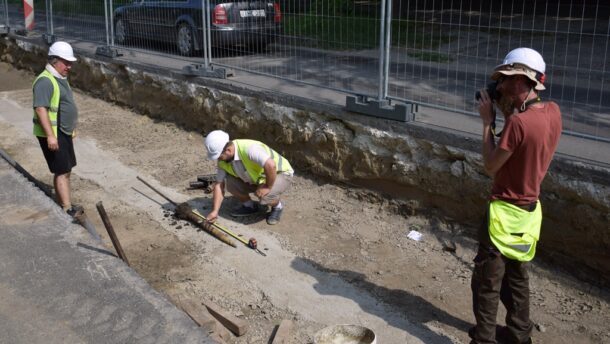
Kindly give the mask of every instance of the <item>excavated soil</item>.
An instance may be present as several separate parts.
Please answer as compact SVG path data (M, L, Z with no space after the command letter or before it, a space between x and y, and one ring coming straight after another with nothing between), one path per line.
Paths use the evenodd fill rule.
M199 190L187 190L188 184L198 175L214 173L214 165L205 160L201 133L185 131L171 123L160 122L76 92L76 99L80 112L77 143L78 166L73 170L72 183L74 201L84 206L109 251L114 251L95 208L97 202L102 201L133 268L157 290L174 298L210 299L235 316L248 321L250 328L245 336L228 338L230 343L268 343L276 325L283 319L294 320L293 343L312 343L315 332L326 326L346 322L374 328L380 343L404 343L411 337L426 343L468 343L467 329L475 322L471 310L470 280L475 242L463 234L472 231L443 217L442 210L413 209L407 214L396 214L392 200L364 190L319 179L296 168L295 183L284 198L286 209L280 225L268 226L261 215L240 220L229 217L228 210L237 203L229 197L225 201L219 222L248 238L254 235L267 258L241 246L233 248L222 243L188 223L173 217L170 204L135 179L136 174L147 178L178 202L186 201L207 215L212 198ZM536 262L531 266L532 318L537 325L533 335L537 343L610 343L610 307L608 291L574 279L557 267ZM39 149L27 129L27 119L21 124L4 116L0 109L0 146L37 178L49 186L53 183ZM2 78L0 98L9 101L17 108L31 108L31 75L17 71L5 64L0 64ZM421 241L410 240L407 235L412 229L424 234Z

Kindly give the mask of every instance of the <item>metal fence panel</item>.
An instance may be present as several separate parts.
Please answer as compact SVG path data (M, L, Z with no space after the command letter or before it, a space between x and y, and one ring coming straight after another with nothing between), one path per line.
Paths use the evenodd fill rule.
M416 102L438 108L475 115L474 92L488 84L490 72L510 50L522 46L534 48L543 55L547 64L546 82L547 90L542 92L541 97L559 102L563 113L565 132L583 136L610 139L610 91L608 87L610 76L608 54L610 4L603 0L591 1L550 1L518 0L507 2L469 0L459 1L412 0L408 1L394 1L395 16L392 28L392 41L389 83L389 96L394 99Z
M230 37L230 32L224 32L222 24L212 25L212 44L214 48L214 63L288 80L345 92L376 96L378 92L379 80L379 60L381 16L381 2L367 2L363 6L360 2L346 1L303 1L291 0L261 2L257 8L250 8L251 12L241 10L235 13L235 19L240 22L234 26L241 30L232 33L234 37Z
M145 51L183 61L194 63L201 63L205 50L204 37L205 33L204 26L205 4L210 0L150 1L134 2L126 0L113 1L113 12L110 18L114 41L115 45L120 48L136 51Z
M48 0L50 17L46 19L49 21L48 27L49 29L48 33L63 39L75 40L98 43L106 43L105 1L101 0Z

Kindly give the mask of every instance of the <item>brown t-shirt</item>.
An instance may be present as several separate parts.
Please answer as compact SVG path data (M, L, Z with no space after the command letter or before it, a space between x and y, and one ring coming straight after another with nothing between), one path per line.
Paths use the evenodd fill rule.
M541 108L530 106L525 112L512 115L507 119L497 147L513 153L495 175L492 188L491 199L500 199L516 205L524 205L537 201L540 191L540 185L547 171L558 144L562 128L561 115L558 105L553 102L545 102Z

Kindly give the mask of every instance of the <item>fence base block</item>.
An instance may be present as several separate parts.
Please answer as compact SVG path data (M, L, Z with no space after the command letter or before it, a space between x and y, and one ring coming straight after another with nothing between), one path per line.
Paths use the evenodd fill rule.
M4 25L0 25L0 35L6 35L10 33L10 27Z
M213 66L206 67L202 64L194 64L185 66L182 70L182 74L189 76L206 77L224 79L234 75L233 70L228 70L224 68L212 67Z
M376 117L399 121L406 122L414 120L413 104L396 104L392 105L386 100L381 101L377 100L368 99L364 96L346 96L346 109L349 111L360 113Z
M105 56L105 57L114 58L119 57L124 55L116 48L109 46L100 46L96 48L96 55Z
M55 35L43 34L42 36L44 41L49 45L53 44L56 40L56 39Z

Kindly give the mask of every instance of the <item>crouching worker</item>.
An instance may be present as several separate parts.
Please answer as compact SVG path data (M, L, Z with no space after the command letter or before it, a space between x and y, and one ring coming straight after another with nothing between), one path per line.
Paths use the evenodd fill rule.
M209 222L214 222L217 218L224 196L225 188L242 203L240 207L232 211L231 216L240 217L250 215L259 212L259 203L254 202L250 197L251 192L258 198L261 205L267 205L271 207L271 211L267 215L266 221L270 226L279 223L283 209L283 205L280 199L280 195L287 190L291 183L294 172L288 160L263 143L255 140L241 139L230 140L228 134L221 130L216 130L209 133L205 139L205 146L207 150L209 160L218 160L218 167L216 181L213 186L213 208L207 218Z

